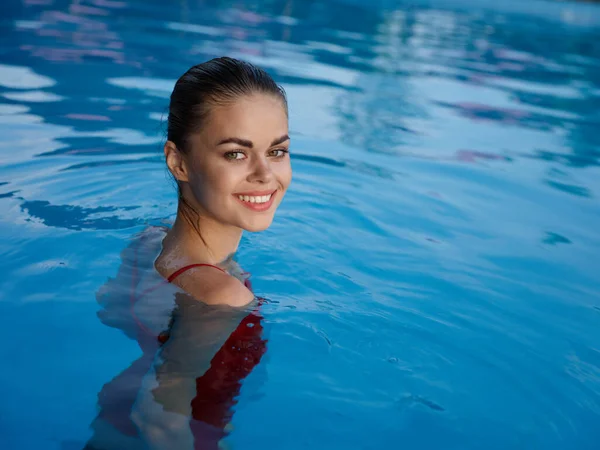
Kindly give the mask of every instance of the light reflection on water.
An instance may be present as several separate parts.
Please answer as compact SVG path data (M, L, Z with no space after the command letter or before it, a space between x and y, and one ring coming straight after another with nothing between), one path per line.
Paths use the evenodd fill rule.
M271 231L244 237L239 259L253 274L255 287L271 301L264 315L270 341L265 359L244 383L228 442L241 448L338 448L374 448L402 444L409 448L594 448L600 405L599 205L600 187L600 12L596 5L559 2L503 2L452 0L397 2L270 1L257 5L243 1L180 2L95 0L25 0L2 6L0 84L0 223L3 279L0 306L6 332L17 345L3 348L0 358L13 368L0 375L0 384L8 410L0 440L1 448L81 448L89 437L99 389L139 356L135 343L98 321L95 293L119 269L121 251L138 230L171 219L176 201L160 156L166 108L174 80L191 65L222 54L243 58L267 68L289 93L295 181Z

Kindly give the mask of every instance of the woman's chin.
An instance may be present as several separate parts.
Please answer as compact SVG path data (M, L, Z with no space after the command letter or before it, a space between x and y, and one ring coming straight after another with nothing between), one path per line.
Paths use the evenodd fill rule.
M257 218L250 221L246 221L242 227L245 231L252 232L257 232L264 231L269 228L274 218L273 217Z

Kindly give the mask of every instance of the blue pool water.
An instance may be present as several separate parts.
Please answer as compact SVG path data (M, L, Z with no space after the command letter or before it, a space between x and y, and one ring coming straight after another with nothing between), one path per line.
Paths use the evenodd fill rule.
M268 352L243 383L229 433L222 444L233 449L599 449L600 438L600 7L587 3L447 0L371 1L275 0L271 1L25 0L1 3L0 12L0 319L4 337L0 352L0 449L81 450L92 436L100 389L141 355L137 342L99 320L96 295L122 266L121 254L138 232L173 220L177 200L161 157L165 113L174 80L191 65L223 54L247 59L267 69L287 89L290 105L294 181L270 231L243 237L238 260L251 274L256 292L270 300L262 310Z

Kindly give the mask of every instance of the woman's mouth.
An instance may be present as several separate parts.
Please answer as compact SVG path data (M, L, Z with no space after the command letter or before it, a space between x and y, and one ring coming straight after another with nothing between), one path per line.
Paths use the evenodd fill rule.
M274 191L260 192L250 192L244 193L234 194L234 197L244 206L251 210L260 212L265 211L269 209L273 203L277 192L275 189Z

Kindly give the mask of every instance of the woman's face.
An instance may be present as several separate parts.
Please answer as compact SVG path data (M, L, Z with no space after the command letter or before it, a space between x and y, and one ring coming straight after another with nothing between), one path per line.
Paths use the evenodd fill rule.
M190 137L190 151L184 156L189 190L201 212L221 223L252 231L260 231L269 227L276 211L291 181L292 173L289 154L288 118L281 100L270 94L255 94L238 99L232 105L212 107L207 122L200 132Z

